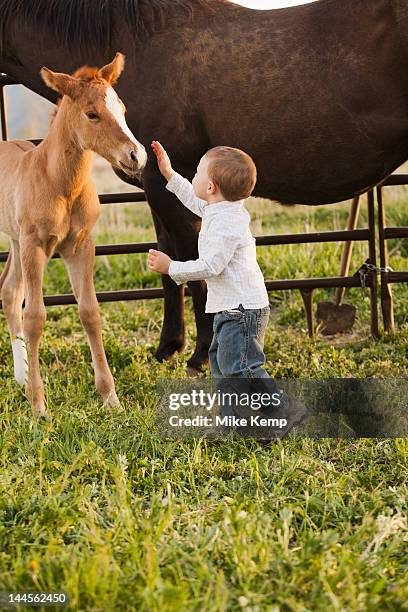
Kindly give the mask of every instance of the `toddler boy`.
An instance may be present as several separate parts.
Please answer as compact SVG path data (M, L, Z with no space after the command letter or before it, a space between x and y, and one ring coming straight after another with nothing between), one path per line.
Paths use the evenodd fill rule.
M207 284L206 312L215 313L213 325L214 334L209 351L209 362L211 373L215 379L234 379L238 378L255 379L252 383L259 386L259 379L269 379L268 391L278 391L276 384L264 369L265 357L263 350L265 333L270 313L269 300L263 276L256 259L256 245L250 229L250 216L244 205L244 199L250 197L256 182L256 167L251 157L242 150L226 146L220 146L210 149L201 159L192 183L173 170L170 160L165 150L159 142L153 140L152 148L157 158L159 169L167 181L166 188L175 194L186 207L203 219L198 240L199 259L186 261L175 261L161 251L150 249L148 257L148 269L169 275L177 284L205 279Z

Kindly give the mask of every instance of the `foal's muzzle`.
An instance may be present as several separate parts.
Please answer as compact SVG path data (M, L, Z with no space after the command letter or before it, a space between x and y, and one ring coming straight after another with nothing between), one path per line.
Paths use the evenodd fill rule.
M145 166L147 161L147 154L144 146L140 144L129 149L127 153L126 158L119 161L119 168L127 174L131 176L141 172Z

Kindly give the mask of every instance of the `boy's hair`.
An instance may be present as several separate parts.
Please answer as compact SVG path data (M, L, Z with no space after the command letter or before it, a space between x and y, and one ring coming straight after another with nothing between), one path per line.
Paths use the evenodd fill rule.
M251 157L246 153L240 149L226 146L218 146L209 150L205 155L208 162L208 174L210 178L218 187L227 201L237 201L249 197L254 189L257 177L257 172L255 164Z

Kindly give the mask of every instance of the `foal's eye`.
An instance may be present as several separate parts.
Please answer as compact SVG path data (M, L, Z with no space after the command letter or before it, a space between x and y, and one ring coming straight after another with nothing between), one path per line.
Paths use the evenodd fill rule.
M95 113L91 111L87 112L86 113L87 118L94 121L99 119L99 116Z

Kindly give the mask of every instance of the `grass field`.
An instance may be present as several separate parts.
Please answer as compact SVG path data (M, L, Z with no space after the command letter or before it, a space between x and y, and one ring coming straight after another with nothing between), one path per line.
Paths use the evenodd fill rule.
M318 610L408 610L407 439L286 439L265 448L255 441L163 441L154 425L155 382L158 377L182 377L195 340L191 299L186 298L187 351L160 365L152 357L161 332L162 300L101 305L106 350L124 411L112 416L105 411L95 392L89 351L75 307L49 307L40 360L53 421L36 423L19 387L13 382L11 351L4 316L0 314L0 590L67 591L73 610L204 610L289 611ZM265 343L268 372L275 377L408 377L408 287L394 286L396 335L383 334L377 342L369 337L369 299L357 289L348 290L345 301L356 305L358 316L353 333L343 337L308 339L300 292L270 293L272 312ZM286 208L260 199L249 202L254 234L345 229L348 205ZM267 279L338 274L341 244L258 247L259 262ZM147 205L106 206L94 237L98 243L155 240ZM98 290L159 286L159 276L147 270L145 255L99 257L94 272ZM408 225L408 197L402 189L388 198L388 224ZM45 293L71 292L61 261L52 261L45 278ZM389 244L393 269L408 269L407 241L395 240ZM366 245L355 244L351 272L355 272L367 257ZM333 292L316 291L314 301L333 298ZM363 206L361 228L366 224L366 210Z

